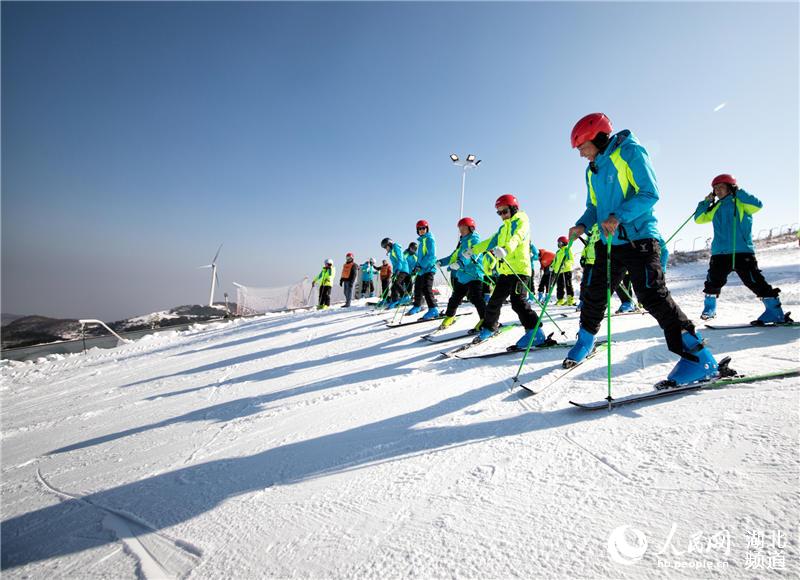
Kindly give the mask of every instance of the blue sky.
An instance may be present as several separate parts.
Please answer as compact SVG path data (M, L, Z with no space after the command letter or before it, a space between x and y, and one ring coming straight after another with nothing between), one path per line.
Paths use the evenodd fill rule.
M448 154L477 153L483 164L468 175L465 213L477 219L480 233L487 236L499 226L492 202L500 193L515 193L531 217L534 242L550 248L582 212L585 201L582 161L568 143L573 122L588 112L605 111L619 129L630 128L650 151L663 195L655 211L665 238L690 214L716 173L734 172L743 187L765 202L754 229L796 222L798 218L798 4L728 3L17 3L2 3L2 306L3 312L115 319L208 299L208 270L198 270L224 241L219 265L223 288L235 296L232 282L277 287L316 273L326 256L340 263L346 251L380 259L379 239L387 235L405 244L413 238L416 219L428 219L443 251L455 245L461 173L449 163ZM679 235L689 246L694 237L711 235L709 227L690 224Z

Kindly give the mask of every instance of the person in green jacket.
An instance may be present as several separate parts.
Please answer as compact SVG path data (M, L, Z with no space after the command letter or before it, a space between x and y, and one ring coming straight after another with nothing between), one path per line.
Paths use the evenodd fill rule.
M595 262L595 245L599 238L599 234L598 225L595 223L589 231L588 240L585 241L582 237L577 238L586 245L581 253L581 257L579 262L582 268L582 276L579 291L579 300L575 310L580 310L582 303L582 296L591 279L592 268Z
M568 246L568 240L566 236L560 236L557 241L558 245L558 249L553 264L553 272L556 277L557 289L557 300L556 304L559 306L571 306L575 305L572 277L573 259L571 252Z
M319 274L312 280L312 287L319 284L319 301L317 307L319 311L330 307L332 281L335 276L335 269L332 258L329 258L324 261L323 267Z
M479 335L473 342L481 342L498 333L500 311L505 300L510 297L511 306L526 330L525 335L516 343L516 348L526 348L533 338L532 346L541 346L549 343L549 339L545 336L536 314L528 300L528 289L531 279L530 250L530 230L529 219L526 213L520 210L517 198L510 194L504 194L497 199L495 207L503 222L497 233L490 238L481 242L462 252L465 258L485 252L490 252L498 261L495 288L486 307ZM533 336L534 327L538 327L537 334Z

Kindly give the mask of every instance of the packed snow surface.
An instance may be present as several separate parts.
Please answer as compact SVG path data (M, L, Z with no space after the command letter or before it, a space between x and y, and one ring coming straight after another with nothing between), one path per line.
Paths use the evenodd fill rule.
M607 396L605 352L555 384L566 349L532 352L519 377L542 392L531 396L511 382L522 355L474 361L436 358L440 351L463 343L432 344L419 338L437 323L388 329L383 322L393 314L373 315L361 301L356 308L267 315L152 335L118 348L2 365L2 569L7 578L95 577L112 578L396 577L677 578L798 577L798 377L678 395L609 411L589 412L572 407L567 401L597 401ZM737 372L751 374L798 367L798 328L704 329L700 318L705 262L670 269L667 280L678 303L694 320L718 359L729 355ZM648 391L675 363L653 318L639 315L613 318L613 396ZM789 243L757 254L768 281L782 288L783 307L800 315L800 249ZM754 320L764 307L733 275L719 300L717 324L732 324ZM573 341L579 321L574 309L552 308L563 335L548 321L544 328L556 338ZM514 329L473 351L491 352L518 340L522 330ZM446 333L466 330L478 321L469 313ZM515 320L507 306L502 321Z

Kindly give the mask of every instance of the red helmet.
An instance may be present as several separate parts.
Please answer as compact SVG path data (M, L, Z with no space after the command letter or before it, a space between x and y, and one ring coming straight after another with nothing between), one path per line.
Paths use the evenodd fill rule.
M464 217L459 220L457 224L458 227L464 226L472 228L476 228L476 223L474 219L470 217Z
M514 195L510 194L504 194L499 197L496 201L495 206L497 208L501 206L506 206L515 208L519 208L519 203L517 199Z
M352 252L349 252L346 254L346 258L350 258L354 257L354 254Z
M713 179L711 183L712 187L722 183L728 184L732 186L736 186L737 182L734 176L730 174L720 174Z
M577 148L587 141L591 141L600 133L606 133L610 135L613 130L611 121L604 113L593 113L583 117L577 122L572 130L571 137L571 143L573 148Z
M568 245L568 238L565 236L560 236L557 240L558 244Z
M416 223L416 227L417 229L422 228L428 228L429 230L429 225L427 221L425 220L420 220Z

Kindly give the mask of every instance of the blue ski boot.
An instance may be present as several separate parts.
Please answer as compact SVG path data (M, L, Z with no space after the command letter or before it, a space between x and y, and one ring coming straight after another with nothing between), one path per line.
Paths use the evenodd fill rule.
M539 347L548 346L556 343L550 337L546 337L541 327L539 327L531 345L533 347ZM518 350L526 350L533 334L533 329L528 329L519 341L515 344L514 348Z
M392 309L397 308L397 307L399 304L399 300L395 301L391 301L387 304L386 308L388 309Z
M662 388L685 385L713 378L719 375L718 364L710 350L704 346L702 336L697 332L695 336L685 330L681 337L685 353L698 360L691 360L683 356L669 374L665 383L660 383Z
M412 297L407 295L400 299L398 304L401 306L409 304L412 302Z
M439 311L437 307L432 307L434 308L429 308L425 315L422 316L422 320L431 320L439 317L440 315Z
M545 293L541 292L538 293L538 298L537 298L539 303L544 303L545 297L546 297Z
M706 320L712 319L716 317L716 301L717 297L714 295L706 295L704 301L704 305L703 310L701 314L701 319Z
M488 339L497 334L497 331L489 328L481 328L477 337L473 339L473 343L477 344L478 343L483 342Z
M578 334L576 343L571 348L562 364L562 368L570 368L583 362L590 353L594 350L595 344L595 336L584 329L580 327Z
M632 301L625 301L621 303L619 309L615 312L618 314L624 313L635 312L636 308Z
M418 313L421 312L422 308L421 306L413 306L406 314L410 316Z
M769 323L782 323L786 321L786 316L782 309L780 299L777 297L764 297L762 300L766 308L765 312L760 315L757 320L752 322L753 325L763 325Z

